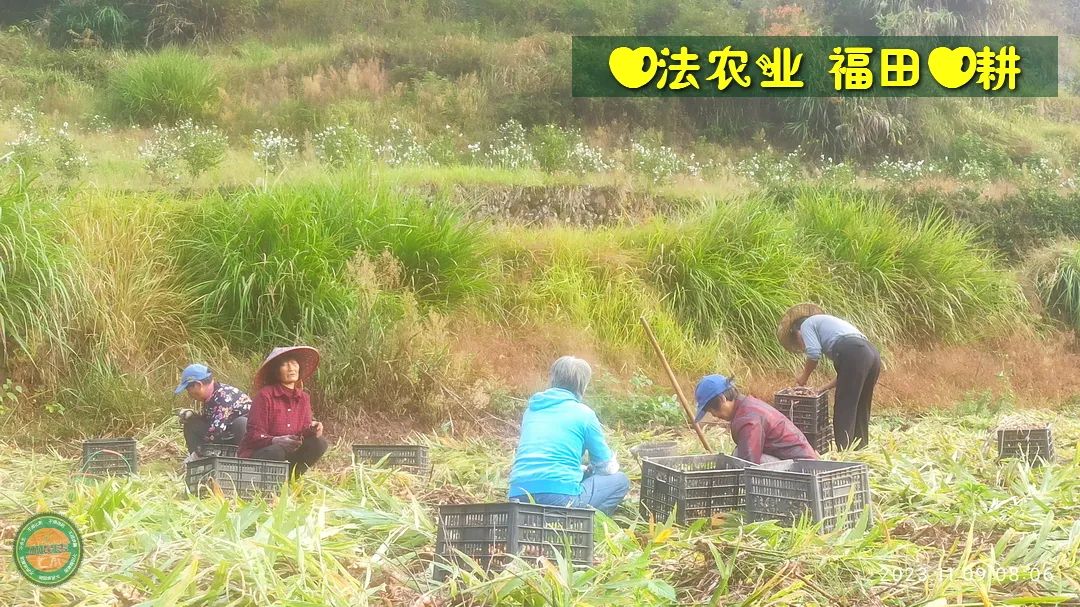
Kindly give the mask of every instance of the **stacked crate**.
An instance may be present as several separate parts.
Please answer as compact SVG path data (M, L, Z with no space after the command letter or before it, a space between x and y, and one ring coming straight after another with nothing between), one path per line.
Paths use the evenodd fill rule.
M676 456L678 453L678 443L675 441L665 441L661 442L655 442L643 443L630 450L641 460L650 459L654 458Z
M793 422L806 437L811 445L820 455L831 450L834 436L829 410L829 398L827 392L811 395L790 394L782 391L775 394L773 406L781 412Z
M220 456L229 457L236 457L238 452L238 446L232 444L220 443L206 443L198 448L198 454L202 457Z

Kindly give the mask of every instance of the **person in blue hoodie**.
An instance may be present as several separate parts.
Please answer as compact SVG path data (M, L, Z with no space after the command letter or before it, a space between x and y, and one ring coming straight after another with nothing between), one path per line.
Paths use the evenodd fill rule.
M610 516L629 491L629 479L619 468L615 455L606 442L603 429L594 411L580 401L591 378L591 368L585 360L565 355L554 362L550 374L550 388L531 396L522 420L521 434L510 476L509 500L549 505L595 508ZM581 466L584 453L589 455L589 468Z

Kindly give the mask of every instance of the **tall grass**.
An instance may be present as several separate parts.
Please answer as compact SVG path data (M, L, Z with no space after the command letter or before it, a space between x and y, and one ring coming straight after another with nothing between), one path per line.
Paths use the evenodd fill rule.
M486 302L490 312L503 322L540 326L552 323L575 332L580 331L599 342L609 354L635 357L647 351L646 338L638 319L645 315L674 364L686 369L705 370L732 363L735 359L709 338L695 339L663 300L662 293L643 276L644 254L619 243L624 234L616 230L589 230L557 228L544 230L512 229L497 235L494 248L501 262L498 296Z
M775 340L775 326L787 307L801 301L817 301L832 313L851 319L878 342L887 346L989 333L1021 314L1021 297L1010 275L996 268L993 255L979 248L972 233L935 216L919 222L906 221L876 202L827 190L806 190L787 209L765 198L715 204L676 220L656 220L642 225L601 230L556 229L510 231L496 249L502 261L503 297L493 303L506 318L530 322L553 321L585 329L613 351L646 354L650 349L636 321L642 313L654 320L662 342L688 369L789 364L793 361Z
M346 266L358 252L375 257L387 251L401 264L404 283L423 301L448 304L485 287L480 262L480 236L474 227L437 205L428 209L420 200L396 200L388 190L356 179L340 183L316 182L211 197L197 207L178 232L178 253L185 279L198 301L204 326L221 329L238 345L250 347L324 335L357 313L357 295L345 279Z
M715 204L698 215L679 222L654 224L644 245L648 252L650 277L677 313L684 327L700 340L716 339L743 359L777 361L782 354L772 329L788 306L803 300L834 299L837 285L830 280L820 280L824 272L818 259L805 253L798 244L791 219L757 201L731 204Z
M904 219L877 201L856 195L808 189L796 201L798 236L826 265L833 280L839 282L845 292L880 306L885 315L876 319L881 336L891 338L902 336L905 340L954 339L968 332L983 333L1016 318L1022 308L1022 299L1018 288L1008 275L995 267L996 255L979 245L975 233L933 214L919 221Z
M94 339L97 355L127 371L143 370L152 362L177 356L193 337L189 330L195 308L192 295L184 290L179 278L179 270L170 250L171 231L183 215L183 206L166 197L134 196L104 196L84 193L64 211L76 260L73 269L80 286L89 297L87 303L80 309L82 331Z
M1051 316L1063 322L1074 329L1080 329L1080 244L1068 240L1035 253L1026 263L1023 272L1028 286L1032 291L1031 295Z
M5 362L12 355L34 356L41 354L57 360L69 352L68 330L73 317L78 296L76 287L69 272L70 253L61 243L63 224L49 201L29 189L29 184L16 179L0 189L0 331Z
M116 120L149 126L158 123L175 123L188 118L197 121L213 116L216 112L219 101L219 79L210 64L194 54L173 49L167 49L154 54L138 55L127 61L111 76L104 91L105 110Z

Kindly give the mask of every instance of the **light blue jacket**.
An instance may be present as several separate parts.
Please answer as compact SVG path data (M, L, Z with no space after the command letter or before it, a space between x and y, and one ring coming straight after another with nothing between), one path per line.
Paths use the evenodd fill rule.
M583 454L588 451L590 463L594 468L601 468L614 457L604 438L603 430L595 413L567 389L551 388L530 397L522 422L520 438L509 480L509 498L530 494L551 493L578 496L581 492L582 471L581 467Z

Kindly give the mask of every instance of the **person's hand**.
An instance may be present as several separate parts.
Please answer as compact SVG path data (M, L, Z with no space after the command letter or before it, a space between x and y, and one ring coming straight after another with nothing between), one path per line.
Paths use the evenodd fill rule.
M191 409L180 409L178 412L178 416L181 421L186 421L196 413Z
M316 437L322 437L324 432L324 428L322 423L317 421L312 422L312 427L314 430L313 435Z
M294 451L300 447L301 441L296 437L292 435L285 435L281 436L277 436L272 439L272 444L280 446L284 448L288 452Z
M796 378L795 381L795 385L801 387L806 386L807 382L806 381L801 379L802 378Z

